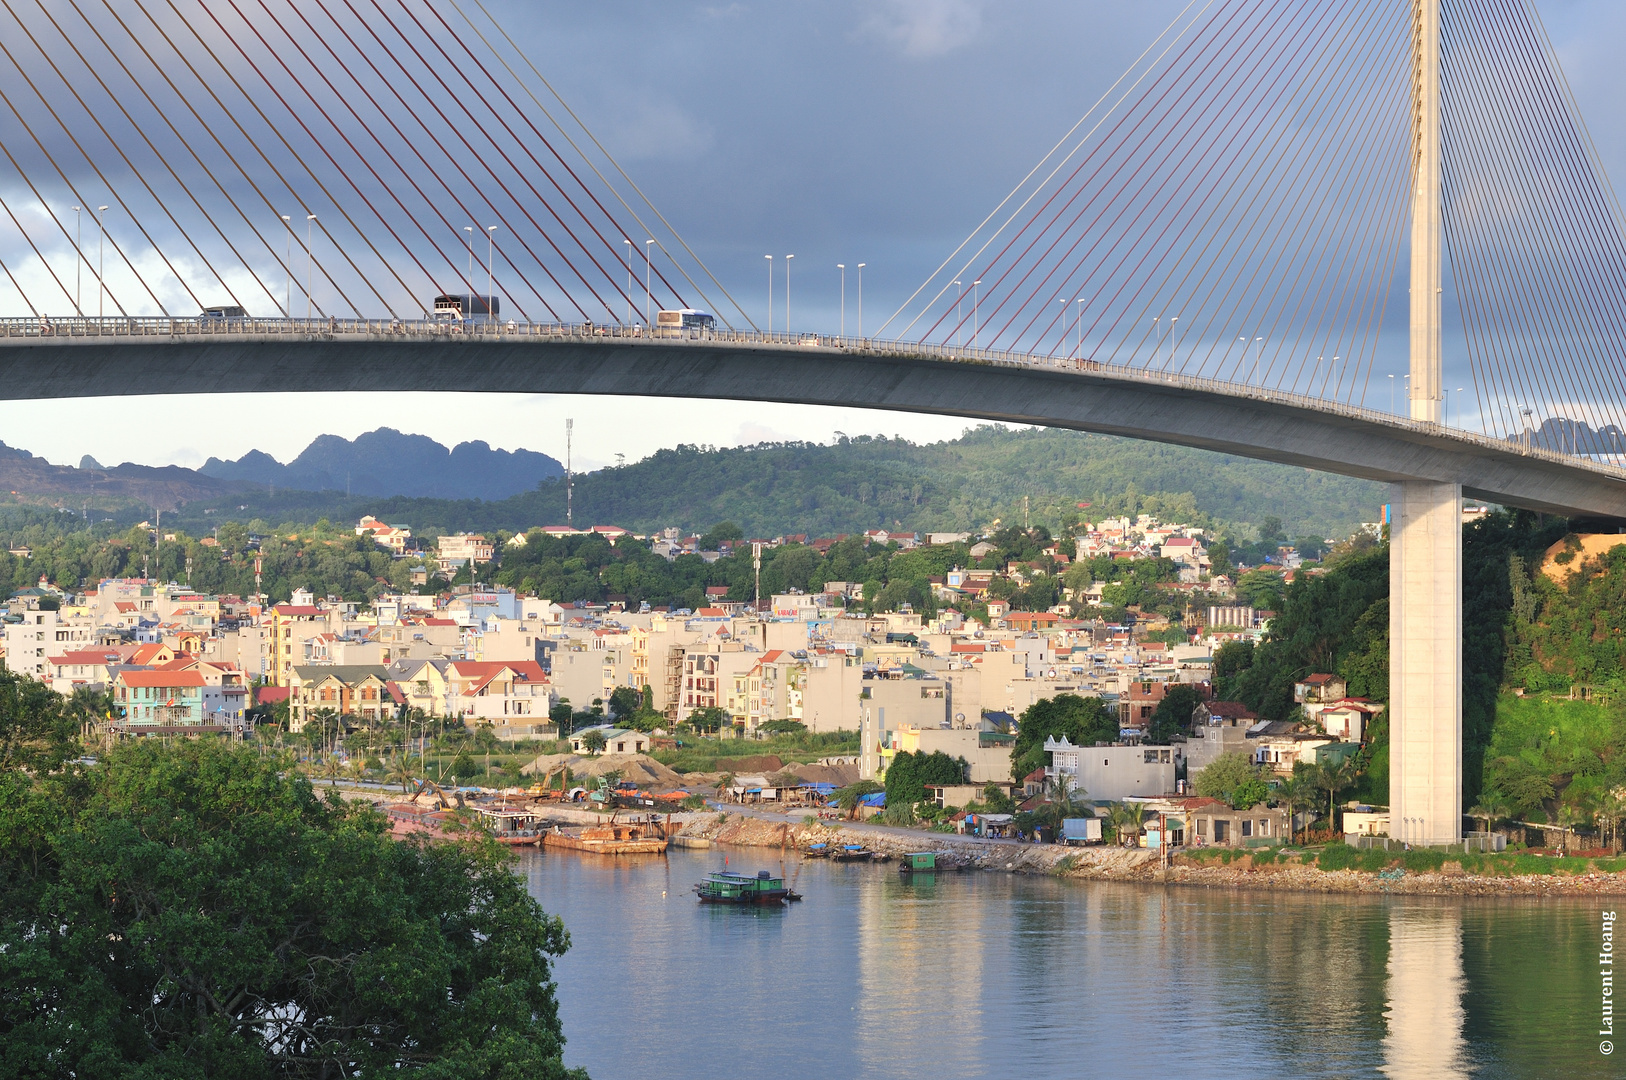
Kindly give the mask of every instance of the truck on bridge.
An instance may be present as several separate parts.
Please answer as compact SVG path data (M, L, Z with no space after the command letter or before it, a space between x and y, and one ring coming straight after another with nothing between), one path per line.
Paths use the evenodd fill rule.
M434 300L432 316L435 320L457 320L464 321L475 319L495 318L499 315L500 305L499 297L483 295L452 294L438 295Z

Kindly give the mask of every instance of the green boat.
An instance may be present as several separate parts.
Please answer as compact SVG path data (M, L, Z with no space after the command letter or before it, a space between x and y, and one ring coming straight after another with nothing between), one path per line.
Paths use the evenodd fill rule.
M915 852L901 856L899 869L901 874L926 873L934 873L936 869L936 852Z
M788 899L799 899L786 886L783 878L775 877L763 869L755 877L726 871L715 872L708 875L706 880L693 886L701 902L740 905L781 905Z

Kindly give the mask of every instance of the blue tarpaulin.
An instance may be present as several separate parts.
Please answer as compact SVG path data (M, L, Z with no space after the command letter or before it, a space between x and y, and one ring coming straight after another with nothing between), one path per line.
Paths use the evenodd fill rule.
M884 792L879 792L863 796L859 800L861 805L872 807L883 808L886 806L886 796Z
M805 782L797 786L801 789L808 790L818 795L826 796L837 790L837 785L829 782Z

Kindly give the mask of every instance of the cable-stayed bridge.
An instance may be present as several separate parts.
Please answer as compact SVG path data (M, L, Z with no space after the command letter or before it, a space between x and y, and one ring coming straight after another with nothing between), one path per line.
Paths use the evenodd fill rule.
M654 395L853 405L1051 425L1179 443L1393 482L1391 674L1392 832L1415 842L1455 841L1462 829L1460 496L1565 514L1626 518L1621 378L1626 372L1626 223L1530 0L1193 0L888 320L869 336L790 333L790 265L767 260L770 300L761 327L551 86L538 60L477 0L345 0L318 6L287 0L0 0L0 397L27 398L153 393L354 390L516 391Z

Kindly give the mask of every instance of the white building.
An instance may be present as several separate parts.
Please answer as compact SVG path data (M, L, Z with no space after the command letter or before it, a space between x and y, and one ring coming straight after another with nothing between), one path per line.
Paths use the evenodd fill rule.
M1043 748L1052 755L1052 766L1046 770L1049 776L1067 775L1073 779L1081 798L1092 800L1119 801L1129 797L1154 797L1176 793L1176 770L1181 758L1180 748L1172 746L1134 746L1078 747L1064 737L1060 740L1048 737Z

